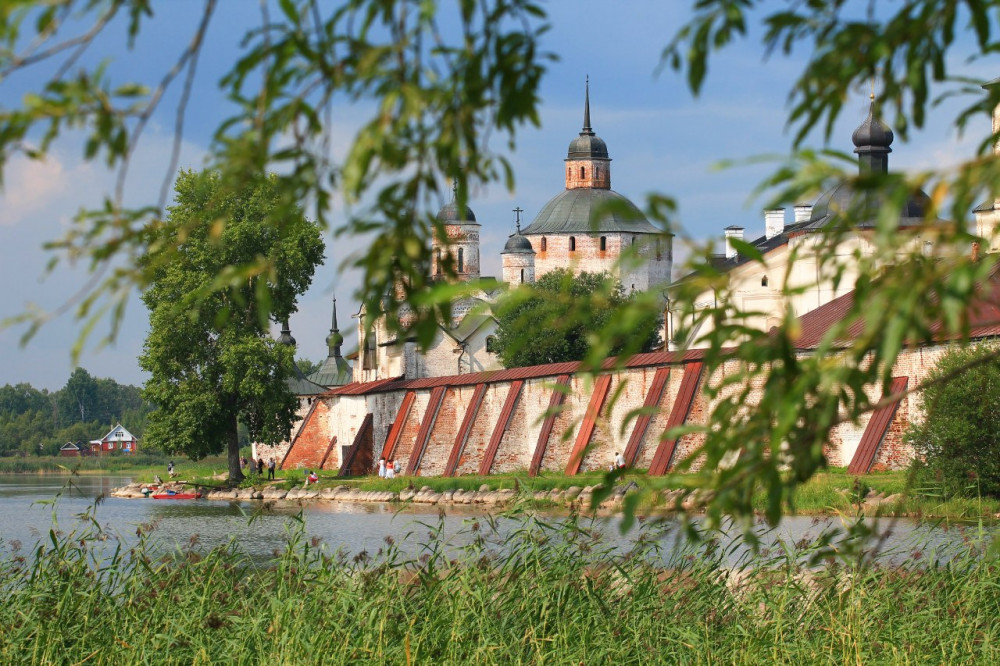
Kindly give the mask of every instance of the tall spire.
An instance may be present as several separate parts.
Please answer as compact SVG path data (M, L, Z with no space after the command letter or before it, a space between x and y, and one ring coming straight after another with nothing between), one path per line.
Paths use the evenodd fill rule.
M341 346L344 339L339 331L337 319L336 298L334 294L332 301L333 310L332 313L332 325L327 340L329 352L329 357L337 358L341 357Z
M593 136L594 134L591 126L589 96L589 74L586 78L585 106L583 126L581 133L581 135L586 135Z

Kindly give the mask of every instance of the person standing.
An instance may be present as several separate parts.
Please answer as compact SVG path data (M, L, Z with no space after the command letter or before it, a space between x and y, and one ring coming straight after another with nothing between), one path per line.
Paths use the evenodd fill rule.
M257 473L258 475L262 475L263 474L264 466L264 462L262 456L258 458L258 460L256 466Z
M389 460L385 468L384 474L384 478L391 479L395 477L394 472L393 461Z
M268 480L274 480L275 476L275 470L276 464L275 460L272 456L268 462Z
M386 462L384 457L380 457L378 461L378 478L385 478L386 474Z
M393 477L394 477L400 474L401 470L401 466L398 460L394 460L392 464L393 464Z
M169 478L173 478L175 476L174 469L174 463L173 461L169 461L167 469Z

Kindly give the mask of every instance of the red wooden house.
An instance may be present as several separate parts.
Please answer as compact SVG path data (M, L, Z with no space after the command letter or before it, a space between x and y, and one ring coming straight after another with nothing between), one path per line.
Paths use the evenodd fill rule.
M90 452L95 455L99 455L116 451L120 451L127 454L135 453L137 449L138 440L119 423L108 433L102 438L98 440L92 440L90 443Z

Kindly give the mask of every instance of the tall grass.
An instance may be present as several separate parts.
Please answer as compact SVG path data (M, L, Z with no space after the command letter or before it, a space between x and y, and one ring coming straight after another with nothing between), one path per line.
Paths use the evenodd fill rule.
M29 554L10 547L0 564L1 663L273 663L278 664L489 663L996 663L1000 658L998 560L979 551L953 557L945 565L925 559L894 567L835 562L815 569L802 566L812 552L795 548L733 560L738 544L725 551L711 543L696 550L661 553L654 533L643 537L627 552L610 550L590 525L575 518L555 526L526 514L513 532L486 518L470 525L468 545L456 548L442 539L440 525L431 522L407 536L421 545L408 557L390 537L376 553L332 553L295 531L269 566L257 566L233 547L200 553L195 542L164 558L144 529L135 548L116 548L93 520L86 529L61 536L56 532Z

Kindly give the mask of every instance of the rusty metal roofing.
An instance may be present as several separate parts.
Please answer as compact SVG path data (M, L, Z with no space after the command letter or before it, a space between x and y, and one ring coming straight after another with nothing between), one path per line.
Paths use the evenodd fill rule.
M994 270L990 276L980 287L978 294L965 309L969 327L969 337L973 339L999 336L1000 332L1000 270ZM830 329L836 324L844 320L854 303L855 292L851 291L810 312L803 315L799 318L801 333L795 348L802 350L808 350L816 348ZM859 318L848 327L839 342L846 344L860 336L864 329L864 320ZM931 339L935 342L945 342L956 337L945 330L943 322L937 321L930 325Z
M402 390L428 390L442 386L452 387L471 386L483 383L491 383L538 379L576 373L586 367L582 361L573 361L466 374L412 379L397 377L362 383L353 383L331 389L324 395L364 395ZM620 367L629 368L652 367L666 365L674 365L703 359L705 350L694 349L681 352L652 352L632 355ZM614 357L605 360L599 369L606 371L619 367L618 359Z

